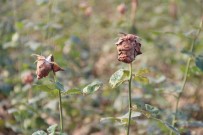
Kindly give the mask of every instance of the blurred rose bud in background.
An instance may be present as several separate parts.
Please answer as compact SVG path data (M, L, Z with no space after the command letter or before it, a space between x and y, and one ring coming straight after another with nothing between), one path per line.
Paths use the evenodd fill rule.
M30 71L24 71L21 75L21 77L22 83L26 84L30 84L34 81L34 77L32 72Z
M126 14L125 13L127 9L126 10L126 5L123 3L121 3L121 4L117 6L117 10L120 14L124 15L122 14Z

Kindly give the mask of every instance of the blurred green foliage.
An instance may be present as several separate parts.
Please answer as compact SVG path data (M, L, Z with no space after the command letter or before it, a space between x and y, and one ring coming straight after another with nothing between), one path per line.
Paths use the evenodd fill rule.
M64 93L63 97L64 119L64 129L67 134L76 135L87 135L95 133L103 135L117 135L125 133L125 126L100 122L101 118L112 116L121 118L120 114L126 114L128 105L127 100L127 93L126 84L112 89L108 83L111 76L114 72L121 68L125 70L127 65L117 62L115 42L119 32L134 33L141 37L142 49L143 54L137 57L133 65L133 71L143 71L139 69L146 69L151 71L146 75L141 77L138 75L133 84L133 103L144 109L146 104L156 107L159 111L157 118L167 122L166 124L171 123L172 115L177 115L178 119L177 127L181 133L201 135L203 133L202 126L203 112L202 74L203 61L202 57L203 49L203 36L202 31L196 41L194 51L192 55L189 49L196 33L199 28L199 24L203 16L203 0L139 0L137 7L133 10L131 0L122 1L120 0L110 0L106 1L98 0L0 0L0 113L0 134L4 134L8 135L19 134L27 135L39 130L46 131L47 127L59 123L58 104L58 98L43 91L50 89L40 88L36 88L36 84L47 84L51 77L41 80L37 80L34 74L34 81L31 85L23 83L23 73L28 71L35 74L35 59L30 54L41 54L46 56L53 54L58 64L66 70L57 74L58 80L63 84L64 90L71 90ZM142 116L136 117L133 120L132 133L137 134L147 134L151 135L168 134L168 130L165 125L154 119L148 119ZM193 59L189 71L188 81L179 107L180 109L178 114L173 114L175 103L175 97L179 92L186 64L186 60L190 55ZM91 95L80 95L80 89L88 84L91 91L96 91L98 86L90 83L97 79L101 80L104 84L97 92ZM126 7L124 14L119 13L118 6L120 3L124 3Z

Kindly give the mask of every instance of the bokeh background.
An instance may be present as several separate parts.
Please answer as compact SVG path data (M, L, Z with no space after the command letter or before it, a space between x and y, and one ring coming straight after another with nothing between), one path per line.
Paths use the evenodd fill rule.
M128 0L124 1L120 0L0 0L0 115L0 135L29 135L38 130L45 130L48 126L59 123L58 103L58 99L54 96L43 91L34 89L33 85L44 80L37 80L35 73L35 58L30 54L38 54L46 56L53 54L55 59L59 65L66 70L63 72L57 72L57 78L62 82L66 89L77 87L81 87L95 80L99 80L103 82L103 87L95 93L91 95L75 95L63 96L64 125L65 131L68 135L125 135L125 126L114 123L103 123L99 120L104 117L115 117L123 115L127 112L128 104L127 99L128 93L127 84L125 83L120 87L113 89L109 86L108 80L114 72L121 68L127 69L128 65L117 61L117 52L115 43L119 36L119 32L130 33L138 35L141 39L143 54L136 57L133 63L133 71L135 72L141 69L147 69L151 71L147 76L150 83L140 82L133 82L133 103L146 103L157 107L160 111L159 118L170 123L173 115L176 101L175 97L180 89L182 83L188 57L193 56L189 71L188 78L179 106L180 109L178 117L180 134L191 135L203 135L203 87L202 83L203 57L203 36L202 31L196 41L193 55L189 50L193 40L199 28L199 25L203 16L203 0ZM136 122L131 128L132 134L143 135L166 135L170 132L165 126L156 121L143 116L133 120Z

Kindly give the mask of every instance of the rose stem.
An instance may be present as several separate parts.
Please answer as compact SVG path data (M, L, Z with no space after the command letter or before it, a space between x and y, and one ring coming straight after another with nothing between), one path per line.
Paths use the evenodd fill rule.
M60 133L63 133L63 120L62 107L61 93L62 92L58 89L59 105L60 115ZM56 79L54 74L54 80L56 84Z
M128 124L127 135L129 135L130 130L131 118L132 102L131 97L131 89L132 75L132 63L130 63L129 66L129 71L130 69L129 76L129 94L128 92L129 96L128 98L129 106L129 115Z
M179 101L181 97L185 87L185 85L187 81L188 73L190 65L192 59L192 55L191 57L190 55L187 61L186 70L185 72L183 81L182 86L180 90L180 93L178 94L175 108L175 115L174 113L172 121L172 125L174 128L176 121L176 116L178 112L178 109ZM202 28L203 22L203 18L200 23L199 29L198 30L192 42L192 44L190 48L190 52L193 53L194 49L194 48L196 41L197 40ZM170 130L170 135L174 134L173 133L172 130Z

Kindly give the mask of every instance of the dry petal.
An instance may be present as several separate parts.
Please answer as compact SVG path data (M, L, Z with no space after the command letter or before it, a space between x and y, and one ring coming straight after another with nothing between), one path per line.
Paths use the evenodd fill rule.
M59 65L54 62L52 64L52 69L54 73L58 71L64 71L64 69L62 69Z
M51 64L47 61L45 60L47 59L42 60L44 59L41 59L37 61L37 71L36 69L37 78L40 79L44 77L48 76L48 75L52 68Z

